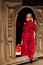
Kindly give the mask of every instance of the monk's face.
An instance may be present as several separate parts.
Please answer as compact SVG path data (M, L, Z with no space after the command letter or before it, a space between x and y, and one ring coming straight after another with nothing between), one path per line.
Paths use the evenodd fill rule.
M32 14L30 13L29 12L26 16L26 20L27 22L31 20L32 20Z

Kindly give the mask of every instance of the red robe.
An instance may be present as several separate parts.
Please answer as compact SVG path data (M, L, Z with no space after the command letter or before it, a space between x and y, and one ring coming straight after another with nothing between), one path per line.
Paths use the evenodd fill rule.
M35 52L35 44L34 33L35 31L36 33L36 24L34 22L30 21L28 22L24 25L24 27L22 36L23 38L23 43L21 47L21 51L22 55L23 56L27 55L31 61L32 59L33 61L33 56ZM34 32L33 32L33 31L34 31Z

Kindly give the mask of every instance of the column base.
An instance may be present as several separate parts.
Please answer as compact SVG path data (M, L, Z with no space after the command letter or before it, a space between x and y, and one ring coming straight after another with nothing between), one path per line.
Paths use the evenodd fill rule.
M38 59L43 58L43 54L40 50L40 52L38 52L38 58L40 58Z

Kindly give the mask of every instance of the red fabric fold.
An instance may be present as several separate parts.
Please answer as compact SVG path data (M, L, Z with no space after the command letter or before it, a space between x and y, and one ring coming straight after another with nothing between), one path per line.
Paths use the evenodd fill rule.
M16 52L20 52L21 50L21 45L19 43L16 47Z
M34 22L30 21L29 22L25 24L23 31L22 37L23 39L23 43L21 47L21 50L22 56L28 55L28 56L31 61L33 58L33 56L35 52L35 42L34 35L33 31L36 32L36 24Z

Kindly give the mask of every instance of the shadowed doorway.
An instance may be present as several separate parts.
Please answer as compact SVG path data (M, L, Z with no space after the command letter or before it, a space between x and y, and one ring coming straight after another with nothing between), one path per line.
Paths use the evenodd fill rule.
M23 26L24 22L26 21L25 18L27 13L31 13L34 21L35 19L35 15L32 9L30 8L26 8L28 7L21 9L18 14L16 24L16 45L20 44L22 39Z

